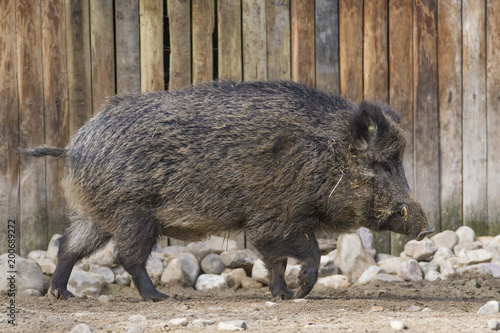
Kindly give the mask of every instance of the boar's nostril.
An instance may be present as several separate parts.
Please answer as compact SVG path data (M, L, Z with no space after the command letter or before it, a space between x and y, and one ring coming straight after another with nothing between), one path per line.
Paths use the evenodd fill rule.
M402 204L400 213L403 217L403 220L405 223L408 218L408 209L406 205L403 205Z

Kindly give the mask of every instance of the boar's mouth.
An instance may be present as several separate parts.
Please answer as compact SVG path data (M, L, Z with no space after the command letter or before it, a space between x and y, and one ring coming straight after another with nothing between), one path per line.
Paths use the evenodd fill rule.
M417 241L420 241L424 239L426 235L430 234L434 232L434 229L430 227L427 227L420 231L416 238Z

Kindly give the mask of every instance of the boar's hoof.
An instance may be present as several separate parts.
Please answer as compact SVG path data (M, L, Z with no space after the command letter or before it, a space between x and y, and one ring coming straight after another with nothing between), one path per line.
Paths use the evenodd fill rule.
M146 301L150 301L157 302L161 301L166 300L169 296L160 292L157 292L153 294L143 295L143 299Z
M58 299L68 300L70 298L74 298L74 296L71 292L66 289L60 288L56 288L50 287L48 291L47 295L51 295Z
M423 230L417 235L416 240L419 241L420 241L425 238L425 236L434 232L434 229L433 229L429 227Z
M285 290L280 290L276 292L272 292L272 296L277 299L281 300L285 300L294 298L294 294L291 290L287 289Z

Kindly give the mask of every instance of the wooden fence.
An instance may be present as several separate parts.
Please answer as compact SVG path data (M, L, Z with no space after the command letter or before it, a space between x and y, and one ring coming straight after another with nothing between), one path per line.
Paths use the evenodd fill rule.
M217 78L230 78L234 80L291 79L359 101L363 99L378 100L388 103L401 115L407 138L405 165L408 181L417 198L422 202L431 223L438 231L470 224L479 235L500 234L500 1L491 0L134 0L0 0L0 211L4 226L0 230L0 254L7 250L8 219L16 221L16 248L24 255L32 249L45 248L50 234L62 232L66 219L60 182L63 165L57 158L40 159L19 157L14 149L44 144L64 147L71 135L95 113L106 96L141 90L175 89ZM403 237L386 233L377 235L378 250L396 253L400 251Z

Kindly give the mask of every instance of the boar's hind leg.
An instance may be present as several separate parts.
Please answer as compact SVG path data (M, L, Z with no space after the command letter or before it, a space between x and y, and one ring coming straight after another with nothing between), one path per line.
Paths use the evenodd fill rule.
M145 267L148 258L158 238L157 223L156 219L146 210L142 210L135 207L127 208L122 209L118 217L117 225L119 226L113 235L117 248L117 259L127 272L131 275L132 279L140 294L144 300L161 301L169 297L157 291L150 278Z
M67 290L67 286L71 272L76 262L85 257L95 252L108 243L110 237L97 230L92 222L90 222L84 218L80 218L76 216L70 216L71 221L71 226L66 230L65 235L59 238L58 261L51 283L49 293L60 299L67 299L75 296Z

